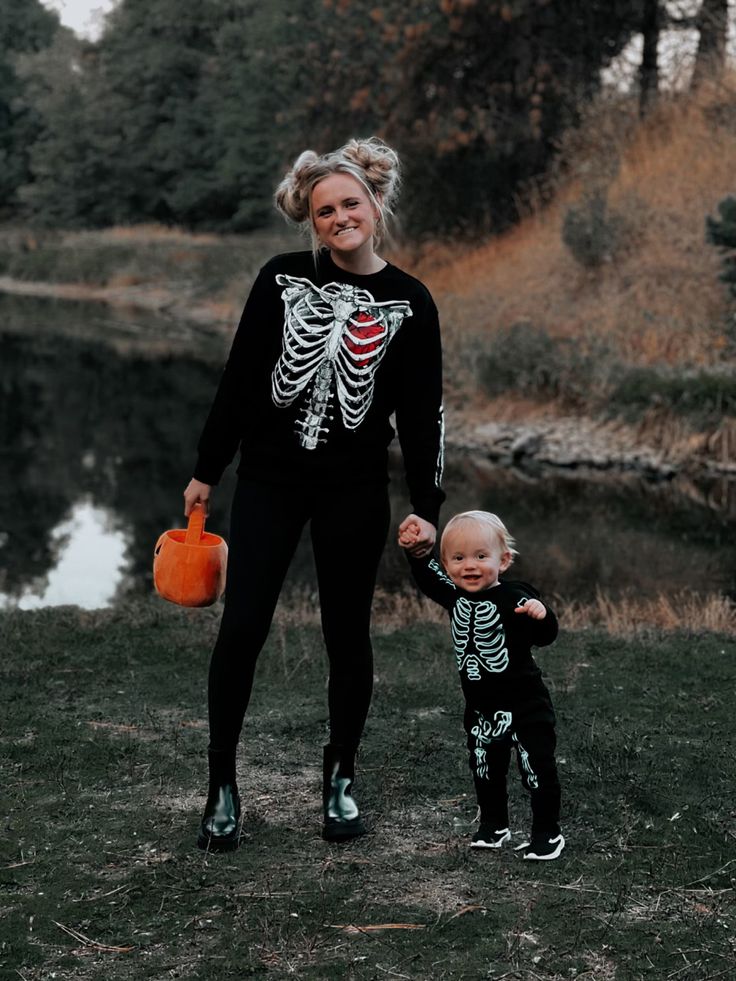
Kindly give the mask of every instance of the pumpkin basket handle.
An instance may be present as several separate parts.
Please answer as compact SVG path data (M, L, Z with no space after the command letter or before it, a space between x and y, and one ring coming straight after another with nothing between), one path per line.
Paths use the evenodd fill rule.
M185 539L185 544L190 545L195 545L199 544L204 532L204 526L206 518L204 510L200 504L195 504L189 516Z

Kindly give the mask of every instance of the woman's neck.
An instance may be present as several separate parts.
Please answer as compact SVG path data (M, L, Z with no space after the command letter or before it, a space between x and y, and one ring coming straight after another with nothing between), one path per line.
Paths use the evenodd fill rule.
M364 252L359 249L352 252L342 252L332 249L329 254L334 264L339 268L356 275L369 275L380 271L387 265L386 261L377 255L372 249Z

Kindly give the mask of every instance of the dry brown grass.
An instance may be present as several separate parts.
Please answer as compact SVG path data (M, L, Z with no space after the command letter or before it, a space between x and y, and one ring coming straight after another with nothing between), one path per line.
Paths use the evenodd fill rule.
M649 630L711 632L733 634L736 629L736 604L726 596L715 594L704 597L690 593L684 593L646 598L627 597L614 599L599 591L593 604L581 604L574 602L561 606L562 620L567 629L576 630L592 628L603 628L613 636L632 636Z
M223 237L213 233L194 233L181 228L153 223L145 223L127 226L116 226L106 229L87 232L73 232L67 233L71 241L83 241L85 237L97 241L102 241L135 243L139 242L148 243L152 241L167 242L179 242L183 244L217 244Z
M720 260L716 250L705 242L705 218L726 195L735 193L736 129L725 121L736 113L736 76L721 85L700 91L697 95L668 98L644 123L635 118L633 105L599 105L563 150L566 175L550 204L536 209L514 229L450 261L445 250L436 249L425 256L423 272L431 287L443 297L447 340L451 346L472 322L484 333L527 320L556 336L573 336L582 343L603 335L629 364L710 365L720 357L725 344L723 327L731 304L725 287L719 282ZM624 244L612 261L591 272L580 266L563 243L561 232L566 210L597 186L607 188L609 205L627 224Z
M668 595L664 593L651 597L614 597L599 590L593 603L561 601L555 605L564 629L576 631L600 627L614 637L630 637L651 630L669 632L686 631L736 634L736 603L725 596L717 594L705 596L686 592ZM390 593L380 589L375 594L373 609L373 627L376 634L388 634L408 626L429 623L447 625L447 614L441 607L412 591ZM316 596L306 591L295 591L280 602L275 619L276 628L283 636L289 626L319 626L319 609Z

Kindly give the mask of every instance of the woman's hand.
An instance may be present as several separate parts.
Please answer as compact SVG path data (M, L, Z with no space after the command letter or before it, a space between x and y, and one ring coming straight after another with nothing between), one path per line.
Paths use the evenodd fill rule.
M425 557L432 551L436 538L436 529L434 525L414 514L409 514L398 528L399 542L412 556L419 558ZM409 543L413 538L413 543Z
M209 503L211 492L211 485L202 482L192 478L184 491L184 516L188 518L192 510L197 503L201 504L204 512L205 516L209 516Z

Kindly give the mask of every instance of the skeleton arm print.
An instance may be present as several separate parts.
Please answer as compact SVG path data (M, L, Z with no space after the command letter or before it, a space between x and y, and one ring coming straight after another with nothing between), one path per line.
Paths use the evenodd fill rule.
M404 461L406 477L414 513L437 526L440 507L444 497L441 487L444 464L444 418L442 396L442 356L438 313L431 296L424 290L424 303L413 303L413 316L407 322L397 342L400 347L402 370L402 382L396 409L396 426Z
M436 558L429 556L420 559L412 556L406 552L413 578L422 593L449 611L451 610L456 600L458 591L456 586L443 570Z

